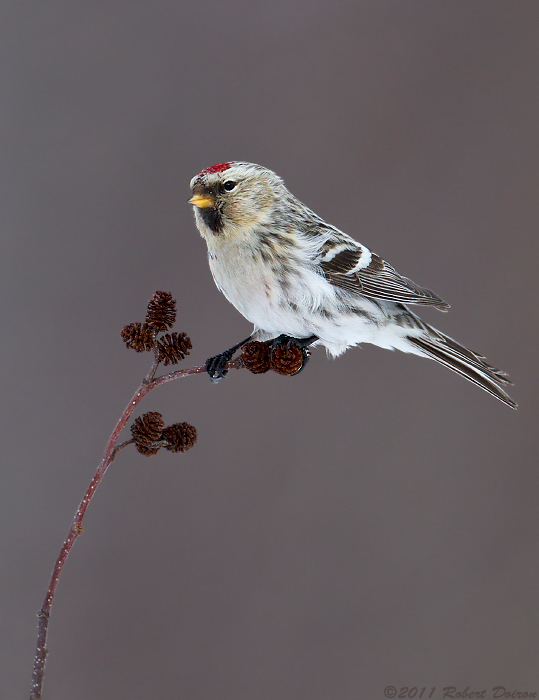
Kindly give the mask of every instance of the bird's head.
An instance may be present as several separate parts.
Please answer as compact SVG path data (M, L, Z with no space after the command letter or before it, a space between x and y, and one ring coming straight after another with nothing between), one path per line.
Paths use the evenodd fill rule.
M272 171L257 165L243 162L229 162L214 165L204 170L192 179L190 184L193 194L189 202L194 205L196 222L200 232L206 238L217 236L240 236L245 235L259 224L269 220L275 199L280 188L284 186L281 179Z

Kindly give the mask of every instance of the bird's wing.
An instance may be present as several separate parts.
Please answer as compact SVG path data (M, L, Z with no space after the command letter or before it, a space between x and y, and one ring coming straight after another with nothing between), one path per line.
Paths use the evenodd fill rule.
M410 304L431 305L442 311L446 311L451 307L432 291L416 284L409 279L398 274L394 268L367 248L352 240L343 239L339 240L328 240L322 245L319 263L323 274L330 283L353 294L357 294L378 299Z

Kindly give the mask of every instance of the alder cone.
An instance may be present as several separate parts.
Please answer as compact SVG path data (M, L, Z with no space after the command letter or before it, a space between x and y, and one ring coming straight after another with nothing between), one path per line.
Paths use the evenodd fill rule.
M267 343L256 341L252 341L245 344L242 348L241 358L245 367L250 371L255 374L267 372L270 368L270 351Z
M184 333L177 333L175 332L171 334L167 333L159 339L157 345L159 353L159 360L163 362L167 366L170 364L176 364L185 358L186 355L189 355L192 348L192 344L190 338Z
M185 422L177 424L174 424L165 428L162 433L162 438L168 443L165 448L173 452L184 452L193 447L197 440L197 431L195 427Z
M152 456L156 454L157 454L160 448L158 447L148 447L142 444L137 443L135 446L138 452L146 456Z
M137 352L142 352L151 350L154 343L153 329L146 323L133 323L124 326L121 332L121 336L127 347L133 349Z
M168 330L174 325L176 318L176 300L173 300L171 292L160 291L156 291L154 295L148 304L147 308L146 323L155 330L159 332Z
M142 454L149 456L156 454L159 450L159 446L154 445L161 437L164 426L162 415L158 412L148 412L136 418L130 428L131 432L137 451Z
M303 351L299 348L293 345L287 348L287 343L283 343L282 345L278 345L271 353L270 364L272 370L282 375L291 376L298 373L302 369L304 362L304 358Z

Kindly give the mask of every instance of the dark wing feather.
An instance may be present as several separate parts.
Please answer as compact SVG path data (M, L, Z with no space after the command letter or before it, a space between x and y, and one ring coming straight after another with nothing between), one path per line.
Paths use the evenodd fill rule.
M341 243L330 245L326 244L323 257L320 263L323 274L329 282L338 287L352 293L374 298L409 304L431 305L442 311L446 311L451 307L432 291L421 287L409 279L398 274L394 268L374 253L370 255L370 261L368 265L362 264L362 258L367 257L370 251L360 246L354 247L345 246Z

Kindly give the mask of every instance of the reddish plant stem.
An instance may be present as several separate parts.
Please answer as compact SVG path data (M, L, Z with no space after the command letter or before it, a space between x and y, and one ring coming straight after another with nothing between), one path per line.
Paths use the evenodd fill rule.
M38 614L38 632L32 677L32 687L30 700L41 700L45 663L48 651L46 645L49 616L61 571L77 538L81 535L83 530L82 521L87 508L106 472L119 450L131 443L131 440L117 445L118 438L137 405L148 392L162 384L191 375L206 373L205 365L175 371L154 379L159 362L157 355L147 376L142 382L122 414L106 446L103 457L77 510L54 567L43 605ZM227 368L242 368L242 363L239 359L228 363Z

